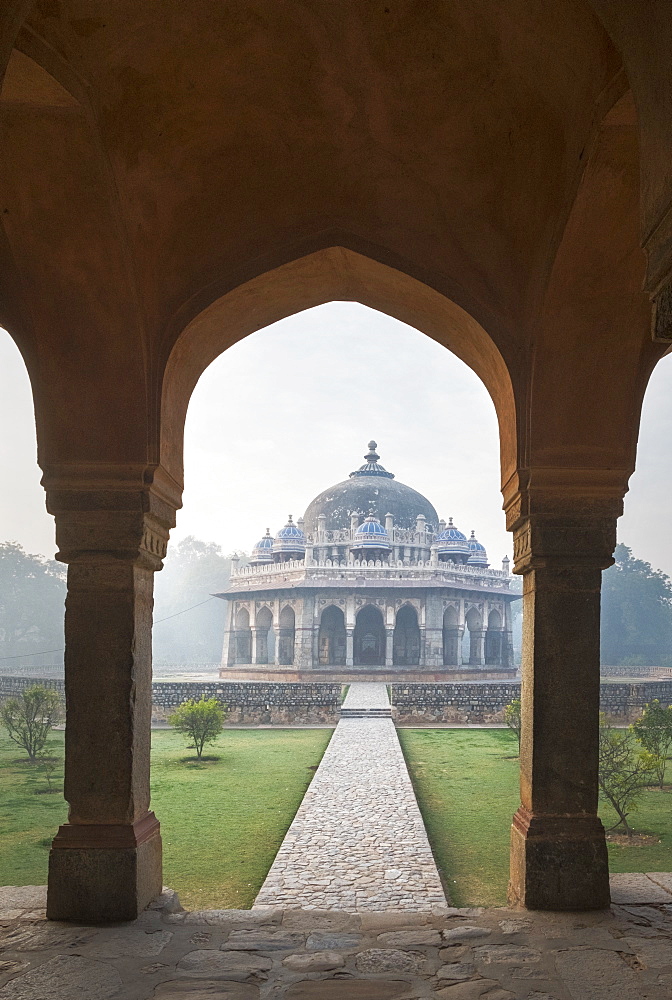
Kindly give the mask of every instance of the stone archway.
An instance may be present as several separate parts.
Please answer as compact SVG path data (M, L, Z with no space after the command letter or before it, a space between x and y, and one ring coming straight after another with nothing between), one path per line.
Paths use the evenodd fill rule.
M397 612L393 636L393 666L411 666L418 665L420 661L420 632L416 610L411 605L405 604Z
M250 618L249 611L245 608L239 608L235 617L235 662L241 664L248 664L252 662L252 632L250 626Z
M291 665L294 660L295 630L295 611L287 604L281 611L278 619L277 652L277 661L279 665Z
M443 620L443 665L460 666L462 661L461 644L463 629L459 627L459 617L457 608L453 605L449 605L444 611Z
M257 613L253 631L254 663L259 664L274 663L275 643L275 638L273 630L273 615L270 609L264 605Z
M345 665L346 661L346 630L343 610L335 605L329 605L322 611L318 636L318 657L320 665L328 666Z
M375 605L367 604L357 614L354 632L354 666L372 666L385 664L385 645L386 637L383 616L381 612Z

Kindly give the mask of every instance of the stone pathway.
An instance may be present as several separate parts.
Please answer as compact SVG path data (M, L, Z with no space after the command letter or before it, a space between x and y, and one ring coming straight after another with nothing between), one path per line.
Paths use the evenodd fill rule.
M255 902L255 906L294 906L351 911L442 911L448 906L392 720L368 714L390 710L385 684L354 683L350 688L342 709L363 716L342 718Z
M670 1000L672 993L672 879L670 874L612 876L613 896L623 901L602 912L579 914L448 908L442 913L311 911L262 907L251 910L221 910L185 913L169 890L134 923L107 927L76 926L45 921L46 887L0 888L0 1000Z

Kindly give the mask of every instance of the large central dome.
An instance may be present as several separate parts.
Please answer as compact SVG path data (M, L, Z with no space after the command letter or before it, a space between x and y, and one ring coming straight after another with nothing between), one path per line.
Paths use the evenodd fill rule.
M324 514L326 518L325 527L330 530L350 528L352 514L356 514L364 518L371 515L384 523L386 513L393 514L395 526L414 529L418 515L424 515L427 523L433 530L437 529L438 515L431 503L416 491L398 481L378 463L379 457L375 451L377 446L375 441L370 441L364 465L350 474L350 478L324 491L311 502L304 515L304 531L309 534L317 531L319 515Z

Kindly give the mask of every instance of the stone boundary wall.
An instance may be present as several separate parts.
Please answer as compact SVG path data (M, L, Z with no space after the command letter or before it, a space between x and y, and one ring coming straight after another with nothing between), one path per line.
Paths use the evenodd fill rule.
M488 682L475 684L461 683L427 684L418 683L391 685L391 700L397 725L430 725L434 723L494 723L503 721L503 710L508 703L520 696L520 682ZM632 722L639 716L644 705L658 698L664 706L672 704L672 681L650 681L639 683L606 683L601 685L600 708L611 718L618 722Z
M229 722L235 724L298 725L335 724L339 719L342 689L341 683L289 683L157 681L153 685L153 722L163 722L178 705L191 698L215 697L229 707ZM503 708L520 694L520 682L476 682L391 684L391 696L396 723L403 725L430 725L438 723L486 723L503 721ZM609 716L618 722L631 722L638 717L643 706L654 699L659 699L663 705L672 705L672 679L637 683L605 683L601 685L601 708ZM0 676L0 699L19 694L24 689L38 682L63 693L63 680Z

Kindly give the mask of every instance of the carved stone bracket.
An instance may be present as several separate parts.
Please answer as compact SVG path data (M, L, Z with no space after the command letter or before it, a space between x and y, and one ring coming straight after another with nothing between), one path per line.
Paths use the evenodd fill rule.
M672 344L672 279L652 296L652 339L657 342Z

